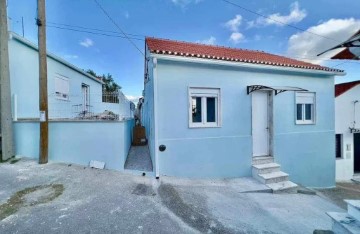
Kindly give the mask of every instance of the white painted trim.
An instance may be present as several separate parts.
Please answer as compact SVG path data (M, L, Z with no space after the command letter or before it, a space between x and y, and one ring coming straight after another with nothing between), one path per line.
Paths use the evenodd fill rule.
M54 78L54 86L55 98L59 100L69 101L70 99L70 79L67 77L57 73L56 74ZM59 96L58 97L56 92L58 87L56 87L56 83L55 79L60 79L67 82L68 87L68 91L67 96L66 98ZM59 94L63 94L65 93L61 93Z
M189 128L214 128L221 127L221 90L220 88L206 87L188 87L188 118ZM192 120L192 97L201 97L201 101L202 111L201 109L202 122L197 123L193 123ZM203 97L213 97L217 99L215 107L216 121L214 122L207 122L207 116L206 114L207 110L206 99Z
M13 121L17 121L18 119L18 107L17 94L13 94Z
M295 92L295 124L298 125L315 125L316 123L317 116L316 111L317 107L316 106L316 92L308 92L298 91L300 92ZM307 94L312 94L313 98L313 102L311 103L306 103L298 102L297 97L298 99L298 94L302 94L300 93ZM305 120L305 104L311 104L313 105L312 112L312 120ZM298 120L297 117L297 104L302 104L302 112L303 118L302 120Z
M302 73L309 74L330 75L345 76L347 72L337 72L318 70L300 68L286 67L270 65L255 64L242 62L237 62L218 60L213 60L201 58L184 57L168 55L154 54L152 54L152 57L159 59L167 60L171 61L190 62L206 64L219 65L237 67L256 69L269 70L284 71Z
M153 78L154 100L153 104L154 118L154 138L155 164L155 177L158 178L160 173L159 170L159 157L158 146L159 148L158 141L158 113L157 115L158 109L157 111L158 105L158 96L157 77L157 66L155 65L157 62L156 58L154 58L153 63L154 61L153 72Z

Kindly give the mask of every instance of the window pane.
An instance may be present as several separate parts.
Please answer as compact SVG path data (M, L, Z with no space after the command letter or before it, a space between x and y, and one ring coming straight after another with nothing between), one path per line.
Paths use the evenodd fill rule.
M216 98L212 97L208 97L206 100L207 104L207 122L216 122L216 106L215 108L216 102Z
M201 97L192 97L192 122L196 123L201 122L202 122L201 111L202 106L201 105Z
M302 120L302 104L297 104L297 120Z
M336 134L336 158L341 158L341 150L342 152L341 147L341 143L342 145L341 138L341 134Z
M305 120L312 120L312 108L313 104L305 104Z

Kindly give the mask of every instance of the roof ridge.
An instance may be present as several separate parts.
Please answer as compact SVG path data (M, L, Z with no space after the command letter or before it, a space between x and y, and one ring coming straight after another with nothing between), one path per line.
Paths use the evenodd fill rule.
M174 42L187 44L198 45L211 47L218 48L223 48L232 50L247 51L254 52L258 52L267 53L267 52L260 50L255 50L242 48L230 47L231 46L215 45L207 44L199 42L191 42L179 40L175 40L166 38L148 37L146 37L146 39L151 38L151 39L160 40L171 42ZM269 53L268 53L268 54L272 55Z

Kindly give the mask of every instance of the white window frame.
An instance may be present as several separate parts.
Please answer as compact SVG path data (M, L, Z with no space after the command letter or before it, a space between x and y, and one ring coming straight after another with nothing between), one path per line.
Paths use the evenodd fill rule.
M70 97L70 82L69 78L62 76L58 74L57 74L54 79L54 85L55 95L56 99L68 101L70 100L69 95ZM65 93L57 92L56 81L56 79L59 79L66 82L67 84L67 93ZM68 96L64 97L64 94Z
M209 88L189 87L188 90L189 108L189 128L202 128L221 127L221 101L220 88ZM201 97L201 104L202 108L201 113L201 117L202 121L200 122L192 122L192 98L194 97ZM207 122L207 109L206 98L208 98L209 97L214 97L216 101L215 108L215 122Z
M316 122L316 93L314 92L295 92L295 123L299 125L306 125L315 124ZM311 115L311 120L306 120L305 117L306 113L305 112L305 104L312 104ZM302 119L300 120L297 119L297 105L300 104L302 105ZM307 102L303 102L299 100L302 97L308 98L313 98L312 103Z

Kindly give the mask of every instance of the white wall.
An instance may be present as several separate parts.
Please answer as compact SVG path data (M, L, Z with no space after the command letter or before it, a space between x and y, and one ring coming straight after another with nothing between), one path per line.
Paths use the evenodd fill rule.
M353 135L349 129L351 127L360 128L360 84L342 94L335 99L335 130L336 134L342 134L342 158L336 160L336 181L344 181L352 179L354 172L354 165L353 167L354 159L353 154L354 150L353 141ZM359 100L359 102L355 106L355 117L354 114L354 100Z

